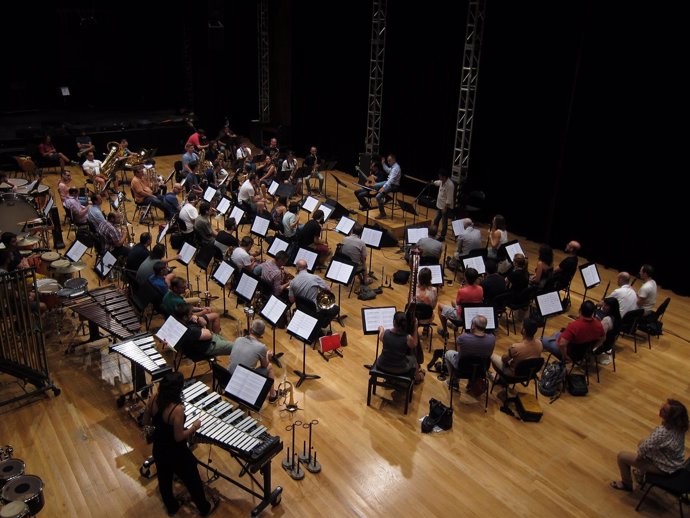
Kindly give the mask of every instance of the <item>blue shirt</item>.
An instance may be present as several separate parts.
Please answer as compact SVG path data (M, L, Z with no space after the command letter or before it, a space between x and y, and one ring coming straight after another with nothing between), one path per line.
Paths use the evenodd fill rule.
M386 173L388 173L388 178L384 186L384 190L388 190L393 186L399 186L401 178L401 168L397 162L390 166L388 166L384 161L383 168Z
M148 279L151 285L152 285L164 296L169 290L164 278L159 277L154 274Z

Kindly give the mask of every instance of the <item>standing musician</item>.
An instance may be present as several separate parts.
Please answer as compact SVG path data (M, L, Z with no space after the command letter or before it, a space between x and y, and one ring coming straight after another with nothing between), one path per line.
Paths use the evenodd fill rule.
M107 219L99 224L97 230L99 235L103 236L105 240L105 246L106 250L111 252L116 258L125 257L129 254L130 248L124 244L127 242L128 236L126 229L123 231L119 228L122 222L120 212L109 212Z
M416 322L416 318L413 317L412 328L412 334L408 334L408 320L405 312L397 311L394 316L392 329L387 330L382 326L378 326L379 338L382 343L382 351L376 362L376 368L387 373L404 375L414 379L416 384L422 382L425 374L417 360L415 353L418 343L418 334Z
M153 438L153 455L156 461L160 493L169 516L175 515L180 508L180 504L173 494L173 476L175 475L185 484L194 502L202 516L208 516L218 507L219 501L216 497L209 503L205 495L203 485L198 472L196 459L187 444L194 434L201 426L201 420L196 420L189 429L184 429L185 417L181 395L185 377L179 372L169 372L160 383L157 397L149 399L144 416L144 424L154 427Z
M317 147L311 146L309 154L305 158L304 165L310 173L310 175L306 177L307 184L312 192L310 181L312 177L318 178L319 186L318 195L324 195L324 175L318 170L323 161L317 156Z
M138 165L133 168L134 172L134 177L131 182L131 187L134 194L136 204L140 205L149 204L160 209L164 212L165 219L168 220L174 215L174 209L165 201L162 196L152 192L147 178L145 178L145 169L144 165Z
M198 150L207 148L208 144L206 134L204 129L199 128L189 137L186 143L185 148L186 150L188 145L192 144L191 145Z
M439 187L436 204L437 213L433 222L436 227L442 220L442 225L440 234L438 238L440 241L444 241L446 235L448 223L448 216L454 205L454 182L450 180L448 172L441 168L438 172L439 179L433 182L434 185Z
M376 195L377 191L385 184L388 175L385 173L377 162L372 161L370 167L369 175L368 177L360 173L360 180L367 186L371 187L374 190L364 189L355 190L355 195L359 202L359 209L365 211L370 209L369 198Z
M198 162L199 158L198 154L194 151L194 145L188 142L185 146L185 152L182 157L182 162L184 174L187 175L192 172L189 166L191 162Z

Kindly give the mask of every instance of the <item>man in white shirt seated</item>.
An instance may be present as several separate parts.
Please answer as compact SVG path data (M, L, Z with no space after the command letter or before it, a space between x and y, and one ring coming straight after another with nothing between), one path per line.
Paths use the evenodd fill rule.
M617 284L619 287L612 292L609 296L617 299L619 303L620 314L623 318L626 313L638 309L637 304L637 295L630 285L630 274L627 272L620 272L617 277Z
M253 245L253 240L250 236L246 236L241 239L240 246L233 250L231 257L232 262L240 269L248 273L253 273L257 275L261 274L260 266L257 265L256 258L250 252Z
M183 234L188 235L192 233L194 229L194 222L199 215L195 205L198 200L198 196L194 193L190 193L187 198L187 203L183 205L179 212L179 219L184 222L185 228L182 232Z
M262 212L263 210L265 201L259 193L260 192L256 173L251 172L248 176L244 183L240 186L238 194L238 202L242 205L248 206L252 212Z
M101 191L105 185L106 180L101 174L102 161L94 159L94 152L90 150L87 154L86 161L82 164L82 168L86 176L94 182L94 186L98 185Z
M654 270L652 266L648 264L644 264L641 268L639 274L640 278L644 283L638 292L638 296L637 303L638 307L644 309L644 313L647 314L651 313L655 308L657 296L657 285L653 278Z

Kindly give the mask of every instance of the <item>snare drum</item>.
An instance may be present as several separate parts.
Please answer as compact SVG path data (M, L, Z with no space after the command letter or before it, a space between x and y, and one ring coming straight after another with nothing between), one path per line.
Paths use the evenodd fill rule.
M40 301L46 304L48 310L54 309L60 305L60 296L58 294L62 287L53 279L41 279L41 281L51 281L40 285L39 285L37 280L37 290Z
M37 269L38 273L48 276L49 275L50 265L61 257L57 252L44 252L40 257L41 261Z
M15 501L5 504L0 511L0 518L28 518L31 516L29 507L25 502L19 501Z
M26 503L32 516L39 513L44 506L43 482L39 477L32 475L25 475L12 478L2 489L2 499L7 502L12 502L17 501Z
M84 278L74 278L67 280L64 284L66 288L76 291L86 291L88 284L88 280Z
M71 279L71 274L58 274L55 270L69 267L71 263L66 259L59 259L53 261L50 265L51 273L58 283L64 284L67 280Z
M15 477L20 476L24 474L25 464L22 460L13 458L0 462L0 488L4 486L9 480Z

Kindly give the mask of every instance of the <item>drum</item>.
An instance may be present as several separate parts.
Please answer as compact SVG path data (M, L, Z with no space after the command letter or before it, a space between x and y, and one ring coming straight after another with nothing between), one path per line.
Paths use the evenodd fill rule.
M40 279L37 283L37 290L40 301L46 304L48 310L54 309L60 305L60 296L58 294L62 287L53 279ZM46 283L39 285L39 281L51 281Z
M15 477L20 476L24 474L25 464L22 460L18 459L9 459L4 461L0 462L0 488L4 486L9 480Z
M16 187L21 187L26 185L29 183L27 179L21 178L8 178L7 181L9 183Z
M64 284L66 288L76 291L86 291L88 284L88 280L84 278L74 278L67 280Z
M2 499L7 502L21 501L27 504L31 515L35 515L39 513L44 506L43 482L39 477L32 475L23 475L11 479L2 489Z
M21 232L26 222L38 219L40 215L34 206L26 199L20 196L17 196L11 193L2 193L0 196L0 229L4 232L10 232L17 233ZM28 223L27 228L32 227ZM38 222L40 225L40 218Z
M28 506L25 502L19 501L14 501L6 504L0 510L0 518L28 518L31 516L30 511Z
M53 261L50 265L51 274L56 280L59 283L65 284L67 280L71 279L72 274L58 274L55 270L66 268L70 266L70 261L65 259L60 259Z
M38 273L48 276L50 269L50 265L61 257L57 252L44 252L40 257L41 261L37 269Z
M33 196L36 202L36 206L41 210L45 207L47 202L50 195L50 187L47 185L40 184L37 189L37 192L33 194Z

